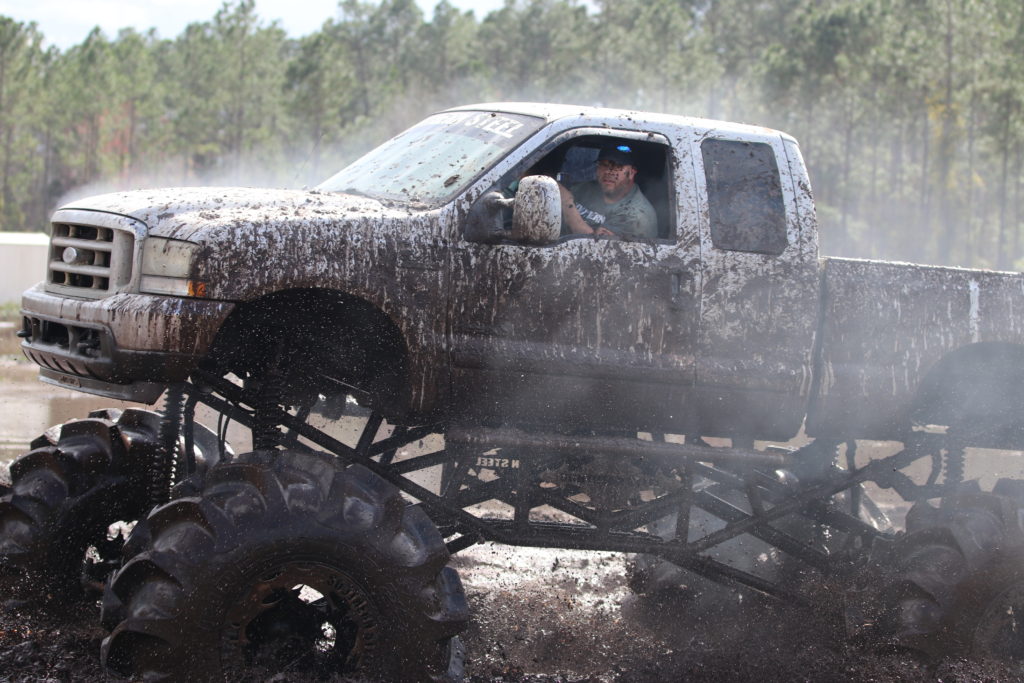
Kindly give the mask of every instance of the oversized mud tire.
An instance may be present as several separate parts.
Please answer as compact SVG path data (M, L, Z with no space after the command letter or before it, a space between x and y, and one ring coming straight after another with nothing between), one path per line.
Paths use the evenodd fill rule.
M137 525L125 546L124 566L109 581L103 603L103 623L111 632L101 650L107 670L131 678L184 680L236 679L254 668L258 676L282 669L285 660L291 673L303 669L307 676L342 673L385 680L446 680L461 674L461 654L456 635L469 619L465 598L457 573L446 565L450 556L436 528L420 508L408 505L397 489L358 464L345 468L324 453L288 452L252 452L210 470L200 495L175 500L157 509Z
M145 485L140 484L138 468L158 446L159 414L136 409L112 410L93 411L89 417L53 427L31 442L31 451L17 459L11 465L11 488L0 499L0 566L28 574L32 579L26 586L55 600L72 599L82 594L82 573L87 547L104 544L109 525L120 520L135 520L144 513L146 505Z
M937 508L925 501L916 503L907 514L906 534L896 542L872 587L848 595L847 624L854 635L869 637L870 642L890 644L919 651L933 658L951 656L1024 662L1024 593L1024 500L1019 495L1019 482L1001 480L992 494L976 493L945 498Z

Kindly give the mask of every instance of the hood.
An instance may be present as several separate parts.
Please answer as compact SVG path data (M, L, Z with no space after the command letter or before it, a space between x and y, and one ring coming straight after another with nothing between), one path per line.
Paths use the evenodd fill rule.
M333 223L355 219L379 219L391 216L408 216L413 210L407 206L400 209L390 208L373 199L344 194L305 190L285 190L221 187L190 187L132 191L94 196L72 202L60 208L112 213L130 217L146 225L151 235L187 240L202 240L202 233L229 228L234 229L271 224L306 223Z

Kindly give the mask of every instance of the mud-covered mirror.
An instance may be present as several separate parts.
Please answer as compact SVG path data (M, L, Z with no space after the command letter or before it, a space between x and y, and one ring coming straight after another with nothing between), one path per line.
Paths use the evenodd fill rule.
M511 235L513 240L532 244L547 244L558 239L561 229L561 199L558 184L554 179L546 176L527 176L520 180L514 203L513 220Z

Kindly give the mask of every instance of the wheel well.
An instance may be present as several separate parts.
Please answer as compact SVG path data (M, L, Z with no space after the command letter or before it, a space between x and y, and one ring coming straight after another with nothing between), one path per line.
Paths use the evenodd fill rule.
M408 351L400 330L382 310L360 298L331 290L302 289L279 292L240 304L219 330L204 367L219 374L233 373L242 379L262 377L273 363L278 363L287 387L286 396L291 404L303 405L315 402L318 393L330 397L351 394L388 415L403 415L409 407Z
M919 386L911 415L914 423L954 426L961 430L965 430L982 441L975 444L992 447L1021 448L1024 444L1024 345L998 342L983 342L964 347L943 357L928 373Z

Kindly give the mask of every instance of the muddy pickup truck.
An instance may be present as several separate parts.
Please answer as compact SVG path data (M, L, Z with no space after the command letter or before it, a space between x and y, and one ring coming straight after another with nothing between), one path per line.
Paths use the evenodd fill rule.
M0 558L8 567L45 577L50 595L76 596L102 585L103 661L110 672L133 677L201 678L298 661L310 670L359 672L389 680L458 679L468 607L449 555L481 542L635 553L631 583L640 594L665 588L653 576L691 576L801 605L807 576L842 582L847 599L836 601L853 639L919 648L926 653L1024 659L1024 642L1016 636L1024 585L1024 482L1000 478L991 492L964 478L968 457L985 449L1024 449L1024 279L1019 274L820 257L811 186L796 141L778 130L682 117L560 105L499 103L456 108L428 117L309 191L196 188L128 192L82 199L54 213L47 279L23 295L23 348L46 382L112 398L163 404L162 410L105 410L47 431L11 468L12 486L0 501ZM630 152L638 186L657 214L656 236L575 235L564 228L560 189L593 180L598 155L611 148ZM882 492L911 504L904 528L893 529L872 500ZM225 441L228 421L251 430L251 452L236 455ZM897 442L890 455L869 459L856 452L863 439ZM220 417L211 428L195 418L199 406ZM120 521L136 522L127 540L113 533Z

